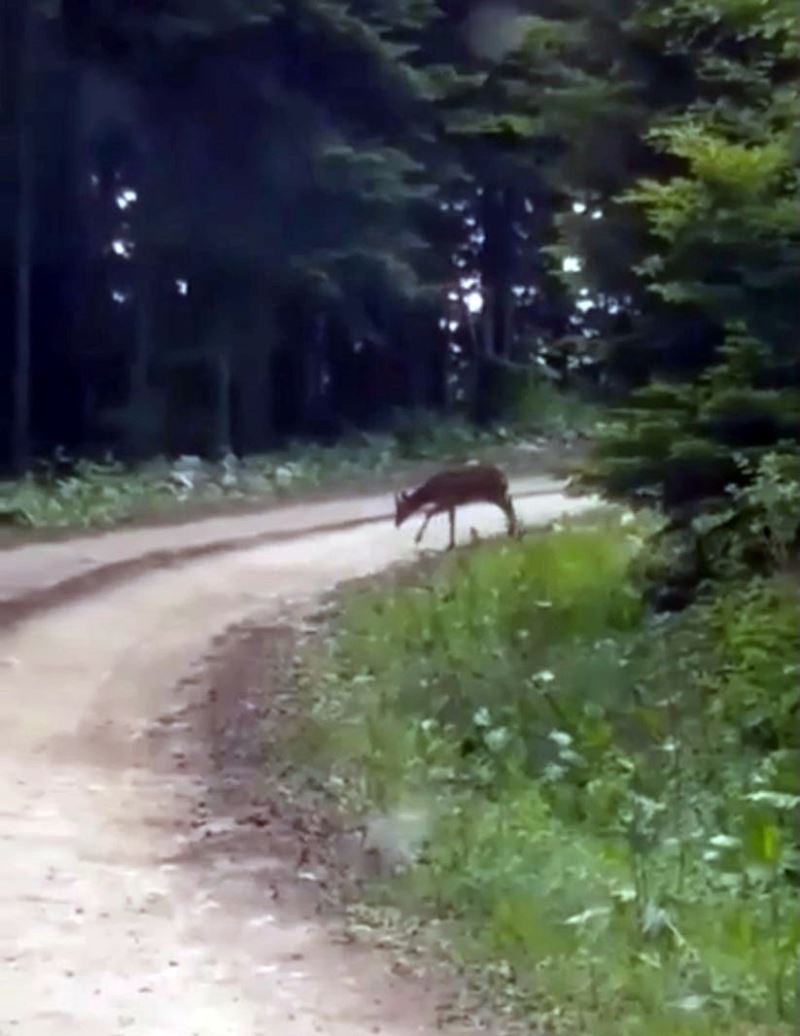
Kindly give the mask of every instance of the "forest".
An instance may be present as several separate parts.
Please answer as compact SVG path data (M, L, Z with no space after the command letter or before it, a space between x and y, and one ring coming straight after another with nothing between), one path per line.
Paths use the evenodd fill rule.
M499 417L529 372L617 407L603 447L607 479L627 492L660 484L668 496L707 496L737 477L731 451L796 440L800 426L798 387L798 25L792 0L691 2L548 0L510 5L460 0L34 0L3 11L2 208L0 464L19 473L55 449L136 459L160 453L248 454L294 438L333 440L355 428L385 427L399 410L456 411L483 425Z
M433 456L454 427L464 451L544 425L544 409L563 408L562 426L589 439L576 483L605 497L600 513L509 544L485 544L348 599L297 666L307 721L295 750L354 812L423 803L429 815L424 856L388 897L455 928L459 962L541 1031L619 1036L789 1036L798 1012L800 739L798 726L800 481L800 20L792 0L36 0L0 10L0 490L10 486L0 516L23 525L112 524L129 516L135 473L160 458L298 457L316 472L335 454L352 474L392 470L398 458L379 436L414 438L413 456Z

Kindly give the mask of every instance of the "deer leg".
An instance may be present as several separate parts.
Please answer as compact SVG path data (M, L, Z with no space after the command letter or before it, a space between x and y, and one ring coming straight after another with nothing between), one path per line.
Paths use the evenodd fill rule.
M513 536L518 528L518 523L510 495L506 495L505 499L499 506L506 516L507 522L508 535Z
M433 508L426 512L424 521L415 537L415 543L419 544L421 541L428 524L430 520L437 512L435 508Z
M450 534L449 544L447 549L450 550L454 549L455 545L455 508L451 506L448 510Z

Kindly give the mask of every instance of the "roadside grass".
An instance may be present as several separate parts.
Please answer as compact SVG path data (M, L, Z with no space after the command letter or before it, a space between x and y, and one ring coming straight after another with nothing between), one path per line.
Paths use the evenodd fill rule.
M408 866L392 879L372 886L372 900L449 924L453 952L544 1030L630 1036L774 1036L793 1033L798 1015L800 735L800 593L795 582L777 579L722 586L679 616L649 617L630 572L645 541L640 528L607 514L513 544L485 545L448 559L421 582L357 593L347 602L324 644L306 652L302 673L312 712L294 747L353 816L375 814L397 830ZM413 833L402 833L399 817L416 817Z
M392 435L363 435L330 447L300 442L275 453L238 458L230 457L212 465L191 457L170 461L163 459L133 467L114 459L73 461L60 455L20 480L0 482L0 545L77 529L109 528L117 525L226 513L304 497L329 490L356 490L387 486L433 462L462 462L472 458L508 460L518 469L538 465L543 468L568 464L572 438L564 442L564 414L586 413L573 403L552 401L538 423L479 430L459 420L419 412L404 415L396 421ZM535 427L542 428L542 434L531 440ZM525 448L517 448L526 434Z
M378 444L368 443L353 447L291 449L278 454L224 460L214 465L193 459L171 462L163 458L132 468L110 457L102 461L78 460L72 464L44 465L42 472L0 485L0 511L8 517L7 524L35 530L107 527L144 518L151 514L179 513L191 509L209 511L287 499L298 492L357 477L367 472L382 473L390 468L390 454ZM59 475L58 467L69 470Z

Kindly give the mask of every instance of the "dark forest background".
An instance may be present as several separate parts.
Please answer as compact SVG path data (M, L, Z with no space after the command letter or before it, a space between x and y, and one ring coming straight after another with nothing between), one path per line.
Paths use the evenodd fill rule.
M747 0L544 0L506 4L442 0L32 0L3 6L0 151L0 467L21 472L57 447L85 456L108 450L129 461L162 453L247 454L296 438L332 440L355 428L387 428L401 409L456 413L484 425L497 417L534 377L587 393L611 406L598 446L598 474L612 491L656 494L668 507L721 493L746 465L800 435L800 208L798 204L798 27L793 2Z

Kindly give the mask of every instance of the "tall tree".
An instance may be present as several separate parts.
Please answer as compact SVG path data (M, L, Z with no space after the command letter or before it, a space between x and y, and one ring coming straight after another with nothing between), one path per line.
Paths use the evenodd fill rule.
M453 224L454 299L475 298L478 287L482 306L478 317L465 322L475 332L461 337L461 345L474 355L476 397L474 411L477 417L490 418L503 398L504 367L509 362L558 357L566 340L584 320L560 277L560 220L587 183L580 156L593 156L596 187L601 187L596 141L606 133L617 147L632 118L626 84L611 72L621 57L615 47L619 41L604 22L614 18L602 14L602 5L571 4L500 6L453 0L440 0L436 22L420 42L416 59L439 125L438 171Z
M15 275L13 388L11 403L11 464L20 473L28 467L32 450L31 403L31 307L32 257L34 233L34 134L35 88L35 32L38 15L33 4L12 5L6 14L4 29L5 58L12 72L6 81L9 91L5 98L11 117L12 151L14 155L15 213Z
M646 218L650 236L634 267L650 301L643 302L661 330L654 342L640 340L639 348L645 352L649 384L636 392L611 425L600 449L600 472L612 489L655 498L675 513L690 514L725 497L727 485L743 478L743 468L735 463L735 452L756 465L765 452L800 439L800 361L796 347L800 305L794 286L800 277L800 183L798 179L796 127L800 118L800 25L793 10L781 3L768 6L717 0L710 5L688 2L672 9L647 5L639 14L641 27L659 40L662 50L690 57L694 96L650 128L649 142L664 161L662 176L642 178L621 200Z

